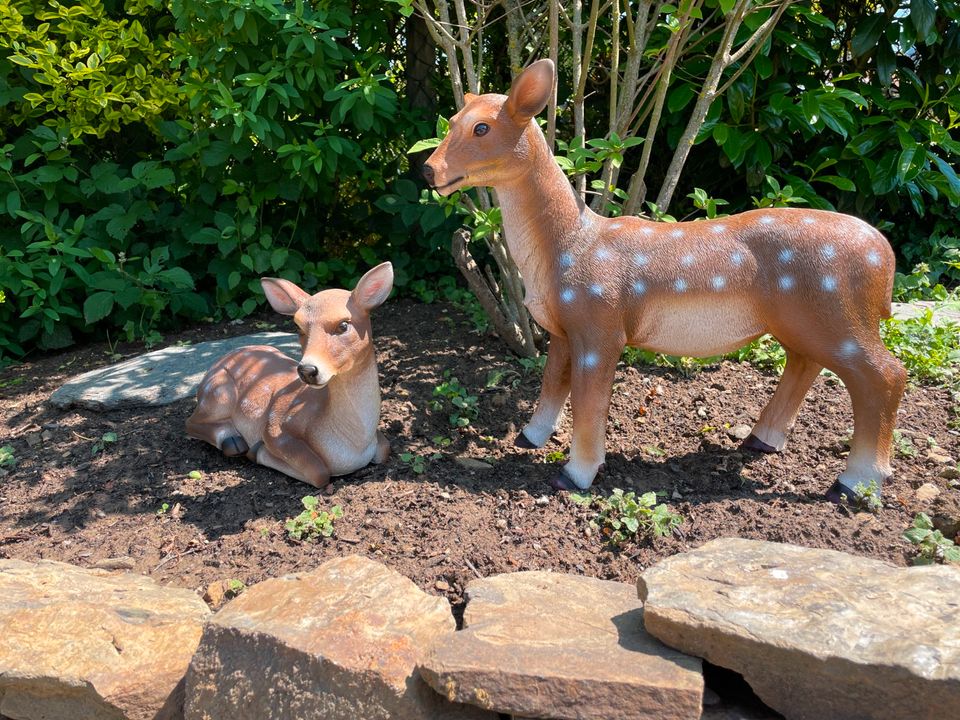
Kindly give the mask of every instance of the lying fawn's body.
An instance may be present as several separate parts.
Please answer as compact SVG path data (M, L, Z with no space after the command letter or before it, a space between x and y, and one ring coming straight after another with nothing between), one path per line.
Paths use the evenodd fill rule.
M425 165L425 175L442 195L472 184L493 186L500 202L507 244L524 278L527 308L552 337L538 408L518 439L520 445L542 447L557 427L567 396L571 394L574 428L570 458L555 486L589 488L604 459L605 428L615 367L625 344L671 354L703 357L726 353L770 332L786 348L788 360L780 385L744 444L751 449L781 451L805 395L823 366L842 377L854 402L855 432L847 468L831 491L831 499L850 494L857 483L882 482L890 473L889 457L893 426L906 378L904 367L882 346L878 322L889 315L895 256L880 232L854 217L822 211L793 209L761 209L721 219L679 223L654 223L635 217L604 218L588 209L562 172L533 117L543 109L554 82L552 62L540 60L518 77L509 95L468 96L465 107L451 119L450 132Z
M304 353L299 363L269 345L240 348L214 363L197 389L198 406L186 423L187 434L210 443L229 456L246 454L249 459L321 488L334 476L348 474L372 462L384 462L390 447L379 431L380 390L368 312L383 302L392 288L392 266L387 262L366 273L352 293L334 288L311 296L289 281L265 278L262 283L271 306L282 314L294 315Z

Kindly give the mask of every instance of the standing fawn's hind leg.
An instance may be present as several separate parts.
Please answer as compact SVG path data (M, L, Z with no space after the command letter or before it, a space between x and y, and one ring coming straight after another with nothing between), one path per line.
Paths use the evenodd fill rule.
M534 414L515 440L516 446L528 449L542 447L556 430L568 396L570 394L571 372L569 342L565 337L551 336L544 372L541 391Z
M874 481L878 488L892 473L890 459L893 433L899 404L906 384L907 374L904 365L888 351L878 337L867 345L859 345L851 340L844 341L838 349L836 366L831 368L843 380L851 396L854 418L854 432L846 468L828 492L827 498L838 503L843 495L852 500L856 495L853 489L860 485L869 488Z
M787 362L781 379L772 398L762 412L750 435L742 444L742 448L764 452L779 452L784 448L788 434L794 423L804 398L822 368L819 364L791 350L787 350Z
M216 447L229 457L243 455L250 448L233 423L232 414L238 399L237 389L232 377L226 371L222 370L206 377L198 391L198 405L186 422L186 431L189 436L202 440Z

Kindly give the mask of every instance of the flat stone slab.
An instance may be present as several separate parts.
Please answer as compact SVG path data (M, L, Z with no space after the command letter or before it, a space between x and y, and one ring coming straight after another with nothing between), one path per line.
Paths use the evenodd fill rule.
M904 319L922 316L930 309L933 313L933 320L935 324L953 323L960 324L960 303L947 303L932 301L914 301L909 303L892 302L892 313L894 318Z
M637 586L644 604L646 629L666 644L742 674L759 698L789 719L862 718L898 720L960 718L960 569L944 566L905 568L829 550L818 550L777 543L730 538L711 541L698 549L664 560L644 572Z
M194 395L202 378L215 361L235 349L249 345L271 345L293 357L298 357L301 351L296 335L282 332L263 332L254 334L182 346L171 346L129 359L114 365L90 371L72 378L51 394L49 402L59 408L78 407L99 411L123 408L166 405Z
M464 629L440 640L420 668L421 675L439 692L452 701L467 702L502 713L531 718L618 720L694 720L700 718L703 688L700 660L669 649L644 631L641 607L632 585L556 573L533 571L499 575L472 582L466 588L467 605L464 617Z
M475 709L453 705L431 690L416 673L416 666L436 637L451 632L456 626L447 600L423 593L413 582L387 567L359 555L331 560L313 571L267 580L248 589L218 612L207 625L187 677L186 719L191 720L301 720L309 717L330 720L431 720L443 718L496 718Z
M183 691L182 681L209 613L206 604L190 590L164 587L141 575L87 570L59 562L45 561L35 563L0 559L0 715L21 720L164 720L182 717Z

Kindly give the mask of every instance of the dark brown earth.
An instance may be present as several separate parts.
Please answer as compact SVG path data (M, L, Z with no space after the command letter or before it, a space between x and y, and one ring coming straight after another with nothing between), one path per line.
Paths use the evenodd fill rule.
M639 492L658 490L685 519L676 537L628 543L615 552L589 527L593 512L546 485L555 467L546 456L566 449L570 438L569 414L555 441L544 450L516 450L513 439L532 411L541 380L536 372L526 373L495 337L474 335L467 320L453 308L399 300L377 311L375 329L383 391L382 426L395 451L387 462L338 480L320 502L344 508L333 538L304 544L288 539L283 522L301 511L301 498L314 489L243 459L227 459L208 445L184 437L183 424L195 404L192 399L161 408L110 412L58 411L44 404L52 390L72 375L112 362L105 345L94 345L0 370L0 445L13 445L17 465L0 478L0 556L34 560L47 557L89 567L110 559L162 582L203 591L212 583L232 578L250 584L278 575L312 568L327 558L352 553L371 556L403 573L428 592L447 595L458 608L464 587L473 577L527 569L547 569L631 582L656 560L726 535L837 549L905 565L913 552L900 535L920 509L957 519L959 492L938 476L942 467L926 457L928 437L954 458L960 456L960 438L948 426L949 395L942 388L912 387L905 396L898 422L914 455L897 455L894 478L885 485L883 510L874 515L831 505L821 497L843 466L852 417L847 394L834 378L820 377L808 397L787 451L775 456L742 455L725 428L755 420L778 380L745 364L727 362L687 376L669 369L621 367L617 374L607 439L607 468L594 487L604 495L616 487ZM478 399L479 415L466 430L449 426L449 408L432 410L433 392L447 370ZM263 320L210 326L167 337L166 342L204 340L263 329ZM941 491L931 507L917 500L915 490L928 481ZM460 455L484 461L490 469L467 470L454 459ZM422 457L426 467L419 475L400 453ZM110 431L118 438L95 453L97 440ZM120 347L123 356L142 352L142 346ZM501 376L495 387L486 387L492 374Z

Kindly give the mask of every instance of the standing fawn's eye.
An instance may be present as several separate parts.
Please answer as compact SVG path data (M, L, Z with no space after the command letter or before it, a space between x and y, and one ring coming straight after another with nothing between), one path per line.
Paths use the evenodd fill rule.
M339 335L344 333L348 330L349 326L349 321L342 321L336 326L335 333Z
M481 137L487 134L489 130L489 126L485 123L478 123L474 128L473 132L475 136Z

